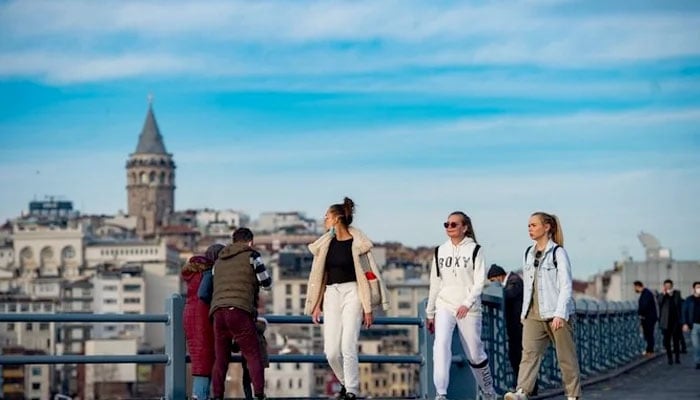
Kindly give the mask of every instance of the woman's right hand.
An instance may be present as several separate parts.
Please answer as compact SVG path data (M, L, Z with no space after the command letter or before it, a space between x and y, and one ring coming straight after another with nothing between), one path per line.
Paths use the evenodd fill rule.
M319 308L321 307L315 307L312 313L312 321L314 324L318 324L320 323L320 319L322 315L322 310Z
M431 334L434 334L435 330L435 325L434 318L429 318L427 319L426 320L426 326L428 330Z

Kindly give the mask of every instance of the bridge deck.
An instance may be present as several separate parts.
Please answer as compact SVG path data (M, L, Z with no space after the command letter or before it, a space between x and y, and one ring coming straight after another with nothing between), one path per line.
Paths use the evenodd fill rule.
M610 400L614 399L637 400L662 399L685 400L700 400L700 370L695 369L692 354L682 354L681 364L668 365L665 355L658 356L651 361L611 379L597 383L583 389L585 399L595 399Z

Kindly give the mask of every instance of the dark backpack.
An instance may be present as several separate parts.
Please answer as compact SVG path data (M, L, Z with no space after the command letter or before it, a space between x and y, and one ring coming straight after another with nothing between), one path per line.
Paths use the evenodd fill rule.
M438 277L440 277L440 270L438 264L438 254L439 246L438 246L434 248L434 253L436 268L436 272ZM472 258L473 270L475 267L475 260L479 250L480 250L480 245L478 244L477 243L473 251Z
M556 255L556 251L562 246L558 245L555 245L553 249L553 263L555 267L555 269L558 269L558 265ZM524 255L525 261L527 257L527 255L533 246L532 245L528 247L525 252Z

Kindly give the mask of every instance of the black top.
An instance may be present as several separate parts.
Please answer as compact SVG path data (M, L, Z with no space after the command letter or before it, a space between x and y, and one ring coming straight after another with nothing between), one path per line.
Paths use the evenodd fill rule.
M647 288L643 288L640 295L638 304L638 313L642 318L648 322L656 322L658 318L657 310L653 293Z
M511 272L506 281L504 289L505 305L505 314L507 329L511 325L517 328L521 329L520 317L523 303L523 280L518 274Z
M693 323L696 324L700 324L700 297L694 296L693 299L694 303L694 307L693 314L694 312L693 319Z
M329 247L325 263L325 268L327 276L326 284L329 285L357 281L352 253L352 239L340 241L334 237L331 241Z

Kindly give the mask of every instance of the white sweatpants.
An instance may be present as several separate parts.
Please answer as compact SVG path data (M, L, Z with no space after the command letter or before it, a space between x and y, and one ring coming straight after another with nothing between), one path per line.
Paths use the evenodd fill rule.
M449 384L450 370L452 362L452 338L455 325L458 329L461 343L477 382L484 393L489 394L493 393L493 383L487 362L487 357L481 337L482 319L481 314L468 313L466 317L457 319L454 311L443 308L437 308L435 318L435 339L433 348L434 366L434 383L437 394L446 395Z
M325 290L323 307L324 329L324 350L329 364L340 383L346 387L347 392L358 394L359 388L358 342L362 321L362 307L359 299L358 290L356 281L347 283L328 285Z

